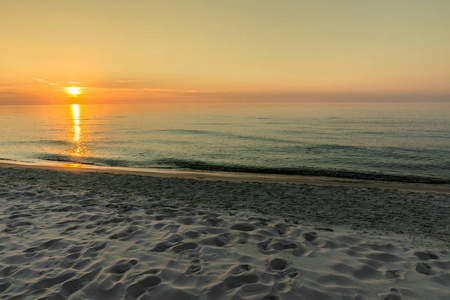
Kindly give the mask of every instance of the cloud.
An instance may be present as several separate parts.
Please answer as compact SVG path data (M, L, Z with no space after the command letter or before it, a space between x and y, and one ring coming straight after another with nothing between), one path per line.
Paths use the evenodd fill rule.
M32 78L35 80L39 82L54 86L60 86L61 84L49 82L43 79L36 78Z

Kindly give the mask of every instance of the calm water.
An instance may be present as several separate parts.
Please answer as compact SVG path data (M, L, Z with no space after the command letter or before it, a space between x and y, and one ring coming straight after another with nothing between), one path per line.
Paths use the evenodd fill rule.
M326 176L414 182L450 182L450 104L440 103L375 103L260 104L106 105L0 106L0 159L32 163L72 163L118 167L187 169L191 170Z

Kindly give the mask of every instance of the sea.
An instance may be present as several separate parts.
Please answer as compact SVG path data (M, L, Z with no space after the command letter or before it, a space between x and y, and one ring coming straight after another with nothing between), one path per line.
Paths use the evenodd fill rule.
M174 103L86 105L73 103L65 105L0 105L0 161L30 164L126 168L144 170L171 170L201 172L212 172L315 176L339 178L421 183L450 184L450 102L363 102L279 103L275 101L264 103Z

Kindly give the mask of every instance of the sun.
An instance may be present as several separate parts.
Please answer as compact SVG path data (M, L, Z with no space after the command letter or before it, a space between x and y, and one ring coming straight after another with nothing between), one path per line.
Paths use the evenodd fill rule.
M81 88L79 87L72 87L74 86L65 88L66 89L66 93L73 96L77 96L77 95L81 94Z

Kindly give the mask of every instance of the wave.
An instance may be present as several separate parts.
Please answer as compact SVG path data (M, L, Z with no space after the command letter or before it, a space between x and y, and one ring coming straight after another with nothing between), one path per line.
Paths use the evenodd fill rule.
M7 158L0 157L0 161L15 161L15 160Z
M46 153L37 155L36 158L43 160L60 162L75 163L79 163L89 165L117 167L148 168L171 169L180 169L198 171L206 171L261 174L286 175L292 175L326 177L367 180L415 183L442 184L450 184L450 180L435 177L391 174L376 172L363 172L351 170L337 169L325 169L306 167L270 167L248 166L236 164L219 164L196 160L168 158L146 161L135 161L119 159L92 157L75 157L68 155Z
M236 165L223 165L194 160L172 159L160 159L156 163L169 167L194 170L227 172L269 174L290 175L313 176L328 177L352 179L357 179L381 181L406 182L415 183L450 184L449 180L437 178L420 176L409 176L401 175L385 174L374 172L361 172L344 170L330 169L308 168L279 168L263 167Z
M58 154L51 154L45 153L47 154L39 154L35 157L42 160L60 162L77 163L89 165L105 166L118 167L133 167L133 162L127 160L117 159L106 158L90 157L77 157L68 155Z

